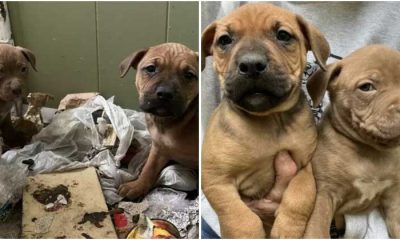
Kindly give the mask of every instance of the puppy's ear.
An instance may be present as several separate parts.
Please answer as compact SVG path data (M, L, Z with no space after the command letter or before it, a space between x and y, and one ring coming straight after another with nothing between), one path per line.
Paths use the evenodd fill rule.
M307 84L307 90L313 102L313 106L314 108L318 106L321 102L324 96L329 84L333 81L339 76L342 69L342 65L340 61L333 64L328 65L325 70L319 69L308 79Z
M217 24L214 22L207 26L205 30L203 31L201 39L201 50L202 48L201 57L201 70L204 70L205 66L205 58L208 56L212 55L212 46L214 39Z
M36 58L32 51L31 51L28 49L22 47L16 46L16 50L17 49L23 54L26 59L31 65L33 69L37 72L36 65Z
M50 100L54 100L55 96L54 98L54 95L47 94L46 98L47 97L46 101L47 99L47 101Z
M120 70L120 77L122 78L127 74L131 67L135 69L137 69L137 67L139 63L143 58L147 52L149 50L147 49L144 49L134 52L128 56L121 62L119 66Z
M307 43L307 49L312 51L318 65L320 66L322 70L326 71L326 62L330 54L330 48L329 44L324 36L316 27L309 23L302 17L298 15L296 17L302 32L304 36Z

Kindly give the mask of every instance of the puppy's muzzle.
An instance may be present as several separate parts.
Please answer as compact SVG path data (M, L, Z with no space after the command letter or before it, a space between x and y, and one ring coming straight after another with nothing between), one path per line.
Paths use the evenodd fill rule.
M183 101L180 95L176 92L174 88L169 86L160 85L156 89L154 93L148 93L144 95L143 99L140 104L140 108L145 112L153 114L160 117L176 117L180 115L183 111Z
M12 93L16 96L20 96L22 93L22 89L20 88L15 88L17 89L12 89Z
M241 54L237 57L235 69L230 72L234 73L227 76L225 83L226 96L240 107L250 112L264 112L278 105L288 97L291 89L290 79L286 74L276 71L272 71L269 67L267 56L259 51L254 51Z
M264 56L260 54L254 53L247 53L239 57L238 62L238 70L239 74L246 77L253 78L258 76L264 73L267 69L267 58Z

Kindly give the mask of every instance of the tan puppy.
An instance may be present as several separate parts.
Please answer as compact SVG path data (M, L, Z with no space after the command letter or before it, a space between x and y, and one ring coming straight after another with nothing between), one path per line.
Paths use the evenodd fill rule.
M134 181L121 185L119 191L121 196L128 197L134 199L145 195L153 186L158 178L160 171L167 165L168 161L172 160L194 169L198 169L198 70L199 66L198 54L181 44L175 43L166 43L133 53L120 63L121 77L124 77L131 67L136 68L136 86L139 93L139 101L140 107L146 114L146 123L152 139L152 144L149 156L138 179Z
M335 215L358 213L378 207L382 210L391 238L400 238L400 91L400 52L378 45L371 45L356 51L341 61L329 66L328 72L317 72L309 82L309 90L315 104L319 104L327 87L330 95L331 105L324 118L320 128L318 146L312 161L317 184L317 196L316 205L307 229L306 237L329 237L329 227L332 220Z
M27 80L29 69L29 64L36 72L36 59L34 54L28 49L20 47L16 47L6 44L0 44L0 121L1 137L4 137L5 144L12 147L25 145L24 137L13 128L11 123L10 112L15 100L22 97L22 84Z
M297 15L269 4L246 4L229 15L209 25L202 34L202 46L203 56L213 55L214 67L219 77L224 96L223 100L211 118L206 132L202 154L202 188L210 203L218 215L223 238L263 238L270 234L271 223L265 223L265 230L260 218L248 208L241 198L259 199L264 197L273 186L275 176L273 164L275 156L282 151L288 151L301 170L291 182L284 194L274 225L271 236L276 237L302 237L315 200L315 185L311 167L309 162L316 146L317 134L313 119L304 94L301 90L301 78L306 62L306 52L311 50L320 66L324 69L324 64L329 54L329 45L321 33L313 26Z

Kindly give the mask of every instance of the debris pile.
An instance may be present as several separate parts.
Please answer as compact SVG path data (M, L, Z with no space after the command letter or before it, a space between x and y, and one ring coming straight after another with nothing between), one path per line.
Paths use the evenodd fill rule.
M113 103L113 97L107 100L95 93L83 101L74 101L78 107L72 108L66 99L59 112L53 117L52 121L37 134L33 136L31 143L20 149L13 149L3 153L0 163L0 216L6 216L14 204L20 200L27 176L31 176L42 173L61 172L92 166L96 167L103 193L109 206L114 206L119 203L118 207L123 209L130 224L135 224L131 219L140 214L144 214L151 219L164 219L176 226L181 237L192 238L198 238L198 197L189 201L186 192L198 189L197 173L178 166L172 165L164 170L157 184L164 188L155 188L141 203L130 203L122 202L117 190L120 184L137 178L147 157L151 140L146 125L143 113L132 110L123 109ZM45 206L46 211L56 211L70 204L70 194L67 186L60 185L52 189L47 188L39 189L33 193L34 198ZM83 214L82 223L89 221L97 227L101 227L101 218L110 213L104 212ZM121 160L130 162L128 169L121 168ZM86 238L92 237L81 235ZM169 188L179 189L178 191Z

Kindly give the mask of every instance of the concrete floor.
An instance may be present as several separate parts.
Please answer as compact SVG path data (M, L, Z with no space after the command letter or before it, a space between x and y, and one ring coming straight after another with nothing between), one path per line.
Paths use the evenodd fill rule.
M22 211L22 204L21 202L17 204L13 210L12 214L9 217L6 222L0 222L0 239L2 238L11 239L20 238L21 233Z

